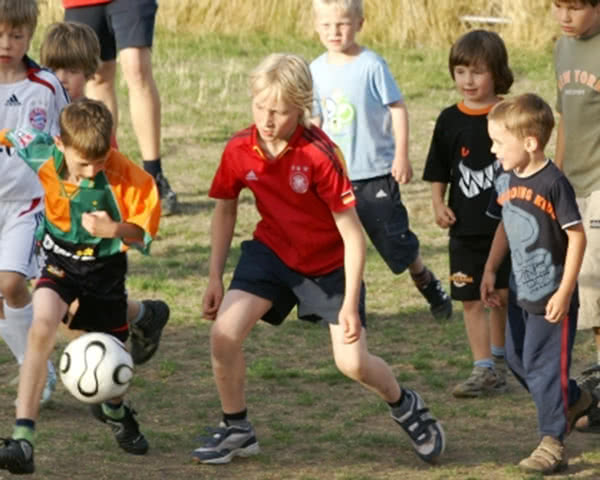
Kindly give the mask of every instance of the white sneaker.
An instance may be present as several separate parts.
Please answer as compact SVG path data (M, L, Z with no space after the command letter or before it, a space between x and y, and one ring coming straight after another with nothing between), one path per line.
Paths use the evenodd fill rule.
M47 369L48 369L46 382L42 393L41 400L41 404L42 406L48 403L52 395L56 388L57 378L56 372L52 362L48 359L47 365Z

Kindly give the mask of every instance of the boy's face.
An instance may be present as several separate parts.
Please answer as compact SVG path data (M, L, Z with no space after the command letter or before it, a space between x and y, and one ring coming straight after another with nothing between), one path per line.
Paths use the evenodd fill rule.
M552 5L552 10L561 28L562 32L565 36L576 37L588 36L600 29L600 4L595 6L579 1L572 2L555 0Z
M108 152L104 157L97 159L88 159L81 155L77 150L70 146L65 146L58 136L55 141L57 147L64 155L65 162L68 172L68 180L74 183L78 183L84 179L92 179L100 172L104 170Z
M491 152L495 154L505 171L515 170L518 172L522 171L529 163L529 155L526 146L526 140L519 138L507 130L503 123L493 120L488 120L488 133L492 142Z
M276 143L280 141L288 141L296 129L302 112L298 108L281 98L279 98L268 89L254 96L252 103L252 113L260 138L267 143Z
M25 26L15 27L5 24L0 24L0 70L5 71L17 70L21 67L23 58L29 48L31 37L31 33L29 28Z
M85 74L81 70L75 69L70 69L60 68L53 71L63 86L67 91L72 101L84 96L85 92L85 85L87 81Z
M455 84L458 91L463 97L466 106L472 108L482 108L495 102L496 98L494 80L492 74L485 65L477 64L473 65L455 65L453 71Z
M315 10L315 28L323 45L330 52L351 54L355 52L358 47L355 40L355 36L360 30L363 23L363 19L357 17L346 11L337 5L329 4L331 5L320 4Z

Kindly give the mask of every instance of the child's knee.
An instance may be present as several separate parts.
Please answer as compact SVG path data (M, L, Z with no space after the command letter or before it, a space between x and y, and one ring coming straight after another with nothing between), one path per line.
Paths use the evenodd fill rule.
M362 360L362 355L350 356L345 356L337 355L335 358L335 362L337 367L340 372L349 378L362 383L366 377L366 362Z

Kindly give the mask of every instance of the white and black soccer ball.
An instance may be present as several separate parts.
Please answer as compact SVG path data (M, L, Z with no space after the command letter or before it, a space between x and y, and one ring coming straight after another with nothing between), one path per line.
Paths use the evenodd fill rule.
M94 332L82 335L69 343L64 350L61 356L59 365L60 377L67 390L78 399L86 403L100 403L124 394L129 387L133 374L133 362L130 354L123 343L115 337L105 333Z

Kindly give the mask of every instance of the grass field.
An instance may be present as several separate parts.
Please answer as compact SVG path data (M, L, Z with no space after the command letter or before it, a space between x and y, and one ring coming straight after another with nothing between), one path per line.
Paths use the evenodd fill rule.
M334 367L326 330L291 319L278 329L259 324L245 344L248 367L248 408L262 447L261 455L220 467L197 466L189 458L205 426L215 426L219 419L219 404L211 374L208 341L210 323L201 319L201 300L206 281L209 250L209 224L213 202L206 194L223 147L230 135L250 123L246 73L264 56L273 51L292 51L313 59L321 50L315 40L287 38L257 33L234 36L211 34L193 36L161 28L157 33L154 57L156 75L163 101L163 151L165 170L183 206L182 214L164 219L150 258L131 253L128 285L133 298L163 298L170 303L172 315L157 356L138 370L130 395L142 428L152 446L146 457L127 456L119 450L108 428L94 421L83 404L78 403L59 385L52 404L40 413L36 450L37 479L255 479L334 480L409 479L533 479L542 477L522 475L514 465L537 445L536 414L532 401L512 378L508 395L468 401L453 399L450 389L469 374L472 365L458 303L452 322L434 322L406 274L395 278L372 249L368 251L366 274L370 349L388 361L401 382L420 391L435 414L443 421L448 437L448 449L440 465L432 468L420 462L412 452L405 434L389 419L386 405L339 374ZM433 224L428 186L419 179L437 113L444 107L458 100L447 72L447 47L423 49L380 48L405 95L411 118L411 155L416 179L402 191L414 229L420 236L423 258L443 279L447 278L447 235ZM553 104L554 88L550 45L535 51L511 48L511 63L517 78L512 94L535 90ZM570 473L557 478L599 479L600 475L599 439L575 433L568 440ZM8 382L17 372L8 350L0 345L0 391L6 404L0 416L3 435L10 435L13 421L12 402L17 389ZM243 195L227 272L231 272L239 253L239 242L250 237L257 218L250 195ZM125 107L118 140L123 151L140 160ZM589 332L580 333L574 355L576 372L593 356ZM126 91L121 84L120 103L126 106ZM64 343L62 339L53 357L57 359Z

